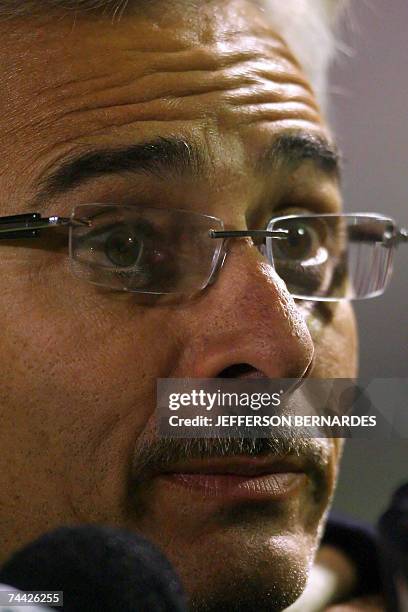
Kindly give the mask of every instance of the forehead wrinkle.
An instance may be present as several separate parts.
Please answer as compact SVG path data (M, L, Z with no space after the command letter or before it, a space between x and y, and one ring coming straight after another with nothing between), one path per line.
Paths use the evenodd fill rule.
M241 100L234 106L234 99L229 101L229 110L226 106L218 116L211 115L205 106L203 112L198 112L197 106L182 109L179 105L173 106L173 102L166 99L135 105L127 105L111 108L109 115L102 114L103 121L91 121L93 114L99 120L100 109L89 110L66 114L73 120L75 127L74 136L72 129L62 129L58 126L58 142L54 142L53 146L72 143L78 145L92 143L91 137L98 136L114 137L116 133L114 128L126 128L130 126L137 128L138 123L151 121L156 133L160 133L160 123L168 134L168 127L175 132L193 127L201 124L200 118L206 118L206 124L210 121L219 126L223 124L238 128L240 124L247 124L259 121L281 121L287 119L315 121L319 119L313 104L308 110L305 103L293 103L292 99L286 106L283 102L264 104L263 108L259 105L247 103L247 99ZM84 130L78 131L84 116ZM124 134L128 142L130 134Z
M154 39L148 37L149 24L145 24L144 36L131 38L131 46L125 36L123 42L120 35L109 38L110 54L100 43L99 39L86 36L84 44L87 48L86 61L74 67L84 72L80 79L94 78L85 72L100 67L100 58L104 60L104 67L111 62L113 70L105 76L114 75L117 69L116 54L121 54L121 62L132 64L134 54L139 54L143 59L144 65L151 65L145 72L141 71L140 75L161 70L169 72L175 67L177 71L188 70L212 70L244 60L246 56L252 57L256 54L270 57L276 55L301 71L299 63L278 33L270 28L263 28L264 31L249 34L242 29L230 29L225 32L216 31L209 44L207 36L204 40L194 37L194 33L189 30L189 37L183 37L172 30L172 39L164 41L167 48L163 48L163 40L160 35L166 28L155 29L150 26ZM55 87L73 82L69 68L75 60L76 45L70 42L70 32L66 32L65 42L59 35L54 42L52 28L47 34L47 38L40 35L35 36L32 32L24 32L25 48L32 46L38 50L34 57L24 53L8 58L2 70L11 77L34 60L39 68L43 59L43 69L47 68L50 50L55 42L67 61L68 71L64 72L64 64L56 75L57 79ZM51 88L44 87L41 82L41 90L46 91ZM251 25L245 22L246 30ZM44 50L44 59L40 54ZM34 82L30 81L30 90Z
M97 135L118 143L129 142L130 128L137 134L138 123L145 130L151 126L153 133L159 135L162 127L166 135L169 128L180 133L185 126L202 126L212 121L217 127L226 126L238 132L240 126L258 122L280 122L286 120L320 121L311 89L287 47L278 36L259 27L254 34L251 24L246 24L246 31L235 30L230 25L222 33L218 28L213 44L204 44L203 39L170 41L170 49L165 51L159 39L143 41L143 50L137 48L141 37L131 39L123 35L119 41L108 38L108 43L115 47L111 58L104 49L104 63L97 56L101 41L90 39L91 56L89 61L74 63L76 51L74 44L62 66L69 66L61 76L62 71L55 71L57 85L43 90L44 98L40 100L27 90L34 113L25 111L17 126L13 122L11 135L14 141L23 127L35 136L35 151L24 154L35 159L42 153L50 160L50 151L68 142L79 145L92 143L92 138ZM89 46L78 50L89 56ZM37 138L41 130L47 133L47 138ZM73 78L72 66L80 73L77 78ZM88 71L95 69L101 70L100 76ZM24 108L30 108L28 100L24 100ZM142 61L140 65L134 60L141 57ZM112 66L112 71L107 70L107 63ZM119 61L116 51L120 52Z
M190 85L185 84L184 92L189 93L193 85L200 89L213 87L222 89L234 84L234 80L241 79L250 82L255 76L254 63L258 62L264 66L264 78L277 82L296 83L311 92L310 87L299 69L296 61L285 44L276 33L271 33L269 28L257 26L255 34L251 32L251 24L246 23L246 31L233 29L229 24L226 30L223 22L223 32L219 26L213 37L214 43L205 45L200 41L177 41L177 49L161 50L157 34L153 39L143 43L143 67L135 69L133 55L140 53L140 37L131 41L131 49L126 37L110 40L114 50L122 53L121 63L124 67L118 77L116 58L113 58L115 65L110 73L106 73L106 61L103 65L105 75L97 76L82 73L74 80L69 70L53 89L58 92L54 98L55 102L64 100L72 111L78 100L78 96L82 96L81 104L87 108L108 106L109 102L95 101L95 94L105 97L111 93L114 99L112 105L130 103L129 94L133 101L150 101L146 92L156 90L149 96L152 101L161 96L174 97L184 95L182 90L177 90L178 83L185 73L185 79L190 78L190 73L197 71L203 80L214 81L213 85L194 82ZM93 59L93 53L87 53L87 62L82 62L74 67L81 72L98 67L99 63ZM53 92L51 87L43 88L40 82L41 89L36 93L46 97ZM98 51L98 42L86 38L92 52ZM67 59L75 59L75 45L67 55ZM29 93L30 99L34 92L31 80ZM49 108L50 102L47 98L43 107ZM265 66L266 62L270 68L268 77ZM62 70L57 72L57 80L61 78ZM128 67L132 73L131 78L126 74ZM258 72L260 78L262 70L260 66ZM87 95L91 87L93 94ZM220 82L225 77L225 83ZM191 75L194 81L195 75Z
M59 83L54 87L48 87L37 92L42 98L54 93L53 104L63 102L65 107L60 116L64 116L69 112L79 111L81 106L89 110L142 102L153 102L161 98L178 98L226 90L239 90L245 85L256 85L279 84L278 92L284 95L283 86L291 87L306 94L310 91L310 87L303 77L298 73L293 74L292 66L285 66L280 57L270 58L258 52L245 53L240 51L229 58L227 67L223 58L218 58L218 65L214 64L211 69L185 66L182 71L178 64L169 65L161 60L154 70L146 66L141 74L129 76L116 72L98 76L85 76ZM50 108L50 100L46 99L46 104ZM162 69L162 64L167 64L165 70ZM31 91L30 97L36 93ZM92 92L88 93L91 85Z
M38 131L53 128L54 146L68 141L80 143L82 139L89 139L93 136L100 134L108 135L111 130L133 126L137 128L138 123L154 122L178 124L184 124L202 119L216 119L218 123L225 123L229 125L246 123L256 121L273 121L292 118L297 119L300 115L312 121L318 119L317 110L311 99L303 94L301 88L299 94L290 86L286 86L287 100L281 99L281 92L262 91L263 87L256 87L252 85L245 88L237 88L236 92L228 88L215 91L205 89L204 93L188 93L180 97L152 99L146 102L123 103L114 105L108 104L92 108L69 110L63 109L56 114L51 111L49 115L38 117L30 116L29 127ZM213 110L218 94L223 96L222 106L218 109L218 119ZM13 138L15 139L22 126L18 130L14 129ZM41 149L48 144L45 139L40 145Z
M141 97L135 96L134 91L117 92L114 100L98 101L93 104L86 104L81 108L72 103L73 108L61 111L57 116L53 115L53 121L86 116L91 117L108 110L112 118L121 113L124 119L128 113L134 115L134 122L191 119L212 116L218 112L222 112L228 106L235 108L252 106L254 112L258 104L260 111L262 106L268 105L273 114L274 105L279 115L287 109L288 117L292 116L289 105L300 107L317 115L318 111L316 103L295 81L275 83L271 74L269 80L264 77L259 78L253 73L245 76L237 75L231 78L224 79L224 75L215 75L210 84L207 75L202 75L199 82L191 83L188 77L186 83L179 74L173 84L166 83L164 88L159 84L160 91L152 91L153 87L148 87L149 94L142 93ZM46 125L47 117L37 122L36 127ZM114 121L111 127L125 125L120 121ZM214 102L221 102L218 109L214 106ZM108 93L103 91L102 99Z

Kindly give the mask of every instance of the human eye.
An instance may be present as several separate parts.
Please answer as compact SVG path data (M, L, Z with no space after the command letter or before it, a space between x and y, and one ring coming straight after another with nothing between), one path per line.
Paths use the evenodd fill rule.
M143 252L143 240L139 233L127 226L122 226L114 225L109 227L99 228L90 232L81 238L81 245L85 248L89 250L93 257L93 263L103 267L126 268L134 268L140 262Z
M344 263L344 241L342 237L342 225L337 216L304 214L299 216L294 215L278 219L273 224L273 230L284 230L286 237L278 240L274 239L270 241L270 249L275 268L293 294L303 296L326 296L335 291L335 287L344 281L345 268Z
M284 259L290 262L305 262L316 256L320 243L319 236L317 232L307 224L297 221L295 221L285 226L286 238L280 240L275 249L275 255L280 259Z
M328 242L329 234L327 225L324 221L315 219L308 217L303 218L301 217L286 220L276 224L275 228L285 230L286 238L276 241L275 254L277 258L293 264L300 263L305 266L309 266L317 263L321 263L328 255Z
M149 239L149 233L151 242L151 232L147 232L145 227L138 224L122 224L116 224L102 225L81 236L80 243L85 251L86 249L91 256L94 264L104 267L127 270L137 269L141 265Z
M130 221L103 219L93 220L87 230L82 229L80 234L74 240L75 260L86 266L92 271L93 281L99 284L115 285L119 283L129 290L148 290L162 279L169 281L174 273L175 259L171 243L167 238L162 228L149 221L140 218Z

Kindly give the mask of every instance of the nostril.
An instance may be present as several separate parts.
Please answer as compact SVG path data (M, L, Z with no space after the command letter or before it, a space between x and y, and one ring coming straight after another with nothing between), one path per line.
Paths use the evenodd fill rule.
M234 364L222 370L216 377L223 378L230 378L242 376L249 373L257 372L256 368L255 368L249 364L245 363L241 363L237 364Z

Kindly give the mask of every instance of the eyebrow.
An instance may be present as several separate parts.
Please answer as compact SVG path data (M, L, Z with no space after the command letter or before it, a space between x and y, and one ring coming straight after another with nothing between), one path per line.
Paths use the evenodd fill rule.
M257 170L266 174L270 170L271 166L282 163L291 166L297 166L306 161L311 161L318 168L328 175L339 179L341 174L341 158L337 146L331 143L323 136L312 134L308 132L294 133L282 134L276 138L263 154L257 163Z
M74 189L95 178L112 174L122 174L129 173L161 176L173 174L196 176L202 175L205 165L205 151L195 144L178 137L168 138L160 137L151 141L139 143L128 147L116 149L103 149L81 153L67 159L55 170L41 181L35 200L38 209L43 201ZM324 136L317 136L308 132L283 133L275 138L256 164L255 170L263 174L270 172L271 167L280 162L294 167L306 161L311 161L328 175L340 178L340 157L336 148Z

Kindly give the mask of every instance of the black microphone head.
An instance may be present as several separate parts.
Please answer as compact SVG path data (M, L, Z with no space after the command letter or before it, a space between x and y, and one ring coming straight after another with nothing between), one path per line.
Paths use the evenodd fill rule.
M85 525L59 528L42 536L13 555L0 570L0 583L7 584L24 591L63 591L63 612L181 612L187 610L181 583L167 558L154 545L144 538L131 532L106 526Z

